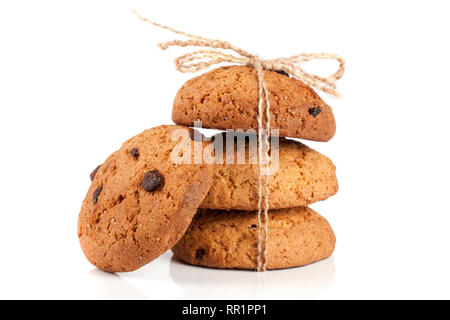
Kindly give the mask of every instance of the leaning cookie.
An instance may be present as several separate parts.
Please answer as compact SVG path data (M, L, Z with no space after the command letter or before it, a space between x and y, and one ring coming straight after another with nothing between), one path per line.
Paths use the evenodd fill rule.
M269 209L275 209L304 206L319 201L324 200L338 192L338 184L335 172L335 167L329 158L297 141L280 138L277 144L273 143L271 152L273 175L268 176L268 186L270 193L269 200ZM222 164L216 164L214 171L214 182L200 208L219 209L257 210L258 206L259 176L259 167L257 163L257 143L249 143L249 139L257 140L252 136L227 133L226 136L220 133L222 142L214 141L214 145L219 148L223 145L225 149L223 153L216 151L216 157L223 158ZM227 145L234 145L234 150L227 149ZM238 156L243 157L239 164ZM240 141L233 139L233 137L239 137Z
M200 209L183 237L172 249L176 257L190 264L216 268L255 269L257 257L257 218L255 212L243 211L232 211L225 214L221 211ZM335 249L335 236L327 220L308 207L292 208L269 211L268 233L267 269L279 269L306 265L329 257Z
M258 129L257 117L259 96L257 76L254 69L246 66L232 66L218 68L186 82L178 92L174 102L172 118L175 123L182 125L193 126L195 120L202 120L202 127L217 129ZM273 71L265 71L265 82L270 93L269 95L271 118L271 128L279 130L279 136L286 137L294 137L318 141L328 141L333 137L336 127L334 116L330 107L308 86L301 81Z
M91 175L92 182L79 214L78 235L82 249L89 261L100 269L111 272L121 272L135 270L151 261L172 247L184 234L200 204L211 186L213 173L212 166L204 164L178 164L173 161L173 151L180 146L180 140L171 137L192 136L192 130L182 126L159 126L143 132L127 141L100 166ZM193 147L193 143L189 147Z

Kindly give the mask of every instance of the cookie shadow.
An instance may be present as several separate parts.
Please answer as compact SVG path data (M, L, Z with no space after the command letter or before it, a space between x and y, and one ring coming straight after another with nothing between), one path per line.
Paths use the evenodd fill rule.
M183 291L185 295L182 299L313 299L318 297L326 291L332 284L335 273L335 267L333 257L302 267L279 270L272 270L264 272L258 272L246 270L222 270L189 265L173 256L170 262L170 277Z
M138 300L147 299L146 295L145 295L131 284L116 274L110 273L105 272L98 269L93 269L88 272L89 278L93 280L95 290L94 297L98 299L116 300L129 299L134 300Z

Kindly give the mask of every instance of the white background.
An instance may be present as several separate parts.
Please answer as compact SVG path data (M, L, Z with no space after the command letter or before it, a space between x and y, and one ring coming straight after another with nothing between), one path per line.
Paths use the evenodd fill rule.
M241 1L2 1L0 5L0 128L1 138L0 179L0 298L370 298L449 298L450 273L449 142L450 107L448 97L450 66L448 33L450 29L449 8L446 1ZM321 95L334 110L337 122L337 134L329 143L306 143L331 158L336 165L341 190L334 198L311 206L329 220L337 236L337 248L332 258L307 267L263 273L213 270L188 266L174 260L169 252L135 273L114 275L103 273L88 263L79 247L76 229L78 211L90 183L89 173L124 141L147 128L170 123L172 102L179 87L194 75L176 73L172 59L186 51L174 49L162 53L156 46L156 42L173 39L171 34L140 22L130 11L134 8L151 19L197 34L231 41L238 46L267 58L293 55L300 52L333 52L341 54L347 60L345 76L338 82L342 100ZM333 71L334 64L325 64L327 70Z

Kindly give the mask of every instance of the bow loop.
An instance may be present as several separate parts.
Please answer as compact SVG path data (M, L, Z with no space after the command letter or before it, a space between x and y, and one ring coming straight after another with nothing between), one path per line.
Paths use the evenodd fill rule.
M326 53L315 53L311 54L305 53L300 53L302 54L295 55L288 58L290 60L297 64L299 64L302 62L307 62L316 59L334 60L338 62L339 64L338 70L333 74L325 78L327 79L334 82L338 80L342 77L344 73L345 68L344 70L345 61L342 57L336 54Z
M334 54L327 54L317 53L311 54L304 53L286 58L281 58L263 61L263 64L266 69L275 70L281 70L289 74L313 87L329 94L339 97L339 94L336 90L336 80L342 77L344 70L344 65L345 61L339 56ZM326 77L322 77L317 75L306 72L301 66L302 62L307 62L316 59L330 59L339 62L339 67L337 71L331 75Z
M175 59L175 64L178 71L183 72L197 72L208 68L213 65L220 64L225 62L232 63L245 64L246 60L239 56L235 56L230 54L227 54L221 51L215 50L199 50L194 52L183 55Z
M134 11L140 19L153 25L183 36L189 39L184 40L174 40L157 44L163 51L173 46L184 47L194 46L193 47L211 48L211 50L200 50L185 54L175 59L175 64L178 71L183 72L197 72L222 63L232 63L246 65L256 68L257 64L267 70L281 70L316 89L335 96L340 96L336 89L336 81L343 76L345 60L337 54L321 53L302 53L289 57L270 60L262 60L257 56L237 47L226 41L211 39L191 34L162 25L149 20L141 16ZM326 59L338 61L339 66L336 72L329 76L323 77L309 73L302 68L300 64L317 59ZM232 51L234 54L225 53L224 51Z

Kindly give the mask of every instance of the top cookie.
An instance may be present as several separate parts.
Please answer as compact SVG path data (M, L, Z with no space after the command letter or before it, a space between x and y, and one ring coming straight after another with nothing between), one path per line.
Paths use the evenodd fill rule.
M143 132L127 141L98 168L91 175L92 183L82 205L78 223L78 234L82 248L89 261L100 269L111 272L118 272L135 270L151 261L172 247L184 234L195 213L211 186L213 174L213 166L202 164L177 164L172 161L172 151L181 151L179 139L172 140L173 133L177 138L182 134L192 152L194 148L194 143L190 143L193 129L177 126L159 126Z
M190 80L181 87L176 96L172 114L173 121L178 124L192 126L196 120L202 120L202 127L217 129L240 129L247 130L251 128L257 130L258 100L258 84L255 69L245 66L231 66L218 68ZM336 128L334 116L330 107L308 86L301 81L273 71L265 71L265 82L270 93L271 129L279 129L280 137L293 137L317 141L328 141L333 137Z

